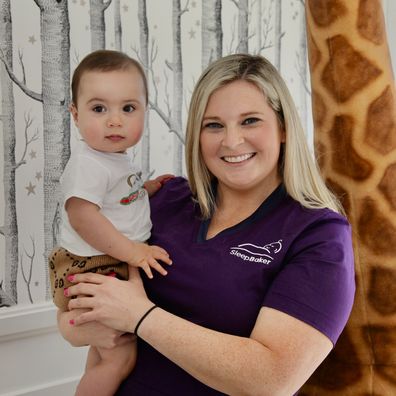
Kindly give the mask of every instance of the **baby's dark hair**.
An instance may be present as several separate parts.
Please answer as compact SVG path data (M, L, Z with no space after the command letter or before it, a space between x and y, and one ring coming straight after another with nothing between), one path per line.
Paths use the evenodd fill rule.
M110 50L97 50L84 57L75 70L73 74L71 87L73 104L77 106L78 91L82 75L86 72L93 71L105 72L119 70L126 70L129 68L135 68L142 77L144 85L146 97L146 105L148 101L148 88L146 76L142 66L139 62L122 52Z

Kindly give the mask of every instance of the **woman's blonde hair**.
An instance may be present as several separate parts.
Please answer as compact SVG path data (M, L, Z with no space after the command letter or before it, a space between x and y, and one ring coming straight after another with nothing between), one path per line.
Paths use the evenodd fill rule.
M284 81L273 65L263 57L244 54L233 54L219 59L211 64L202 74L195 87L191 99L187 122L186 141L185 150L187 171L190 187L194 196L197 200L204 218L210 217L215 206L215 198L213 194L212 183L215 178L208 169L203 160L200 147L200 136L202 125L202 120L210 97L214 91L236 80L244 80L252 83L263 91L268 103L276 114L279 122L280 128L285 131L286 139L280 154L279 169L282 179L288 194L306 208L329 208L340 213L344 213L343 209L337 198L327 188L322 178L315 160L309 150L307 142L294 102Z

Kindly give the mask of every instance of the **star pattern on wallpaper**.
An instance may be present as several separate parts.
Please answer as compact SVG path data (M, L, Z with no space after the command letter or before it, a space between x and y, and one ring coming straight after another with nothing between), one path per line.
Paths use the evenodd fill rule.
M35 178L39 181L41 180L42 176L42 172L36 172Z
M191 39L195 39L195 37L196 31L192 29L191 28L189 32L188 32L190 40Z
M195 26L199 27L200 25L200 20L196 20L195 25Z
M81 6L85 6L86 4L85 0L80 0L80 4Z
M35 191L36 185L33 185L30 181L28 186L25 186L25 188L27 191L27 195L29 196L31 194L35 195Z
M31 150L29 154L30 158L33 159L37 158L37 152L33 150Z
M128 12L129 8L125 3L123 6L123 10L124 12Z
M34 35L32 35L28 37L28 42L32 44L33 44L37 41Z
M193 1L191 5L192 5L192 8L196 8L197 4L196 1Z

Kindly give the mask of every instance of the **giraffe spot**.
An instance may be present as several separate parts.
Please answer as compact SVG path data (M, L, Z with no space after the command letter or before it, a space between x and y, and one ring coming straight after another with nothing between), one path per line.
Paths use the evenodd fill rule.
M358 12L357 27L359 33L366 39L378 45L382 44L384 42L385 34L385 27L382 9L381 1L377 0L360 0Z
M374 372L380 376L384 378L389 382L393 384L396 384L396 365L390 366L381 365L377 365L375 366L374 367Z
M396 229L388 219L378 209L375 202L367 196L363 201L358 222L358 230L361 240L373 253L384 256L384 255L394 257L396 254Z
M320 128L323 124L326 116L327 111L326 108L324 101L321 96L317 91L313 90L312 91L312 112L314 124L316 128Z
M388 325L372 325L370 326L363 326L362 332L363 331L369 336L364 339L369 339L370 341L375 366L383 365L392 366L396 367L396 326ZM396 383L396 377L392 380Z
M310 67L312 72L316 69L317 65L319 64L322 56L320 51L310 31L308 25L307 27L307 37L309 62Z
M365 142L382 154L386 154L395 149L396 149L396 107L394 98L391 87L388 85L378 98L373 101L368 108L365 136Z
M335 21L345 15L347 11L342 1L338 0L309 0L308 4L312 17L314 21L317 25L322 27L326 27L330 25Z
M335 347L324 361L313 374L306 384L308 386L314 385L322 389L337 391L348 387L359 382L362 378L363 374L360 360L359 359L355 348L351 340L352 338L347 329L345 329L341 335ZM321 394L319 391L314 394Z
M322 76L322 82L328 91L337 102L345 102L375 79L381 74L381 70L374 65L365 57L351 46L346 38L341 35L337 35L327 40L330 60L324 68Z
M375 266L371 271L371 277L368 295L368 301L373 308L382 315L392 315L396 313L396 269L388 269Z
M333 126L329 133L332 149L331 153L332 163L332 168L340 174L347 176L357 181L364 180L368 178L372 172L373 168L371 164L357 153L352 144L352 135L354 131L354 122L352 117L345 115L339 115L335 117Z
M380 182L378 186L379 189L385 197L388 202L393 209L396 210L396 163L393 163L385 170L384 175Z
M333 180L329 178L327 178L326 183L330 188L331 190L337 197L340 201L348 217L350 213L351 209L351 205L349 196L347 191L337 183Z

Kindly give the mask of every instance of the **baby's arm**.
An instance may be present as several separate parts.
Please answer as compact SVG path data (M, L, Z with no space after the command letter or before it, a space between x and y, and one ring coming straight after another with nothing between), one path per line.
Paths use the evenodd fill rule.
M75 396L89 396L93 395L98 396L110 396L115 394L121 383L133 369L136 363L137 351L136 337L128 342L110 349L90 347L88 355L86 370L78 385Z
M75 197L71 197L66 202L65 207L71 225L78 234L89 244L98 250L121 261L125 262L134 267L141 267L151 279L152 277L151 267L166 276L167 271L159 264L158 260L170 265L172 263L167 252L160 247L130 240L116 229L112 223L104 216L100 212L100 208L96 205L86 200Z

